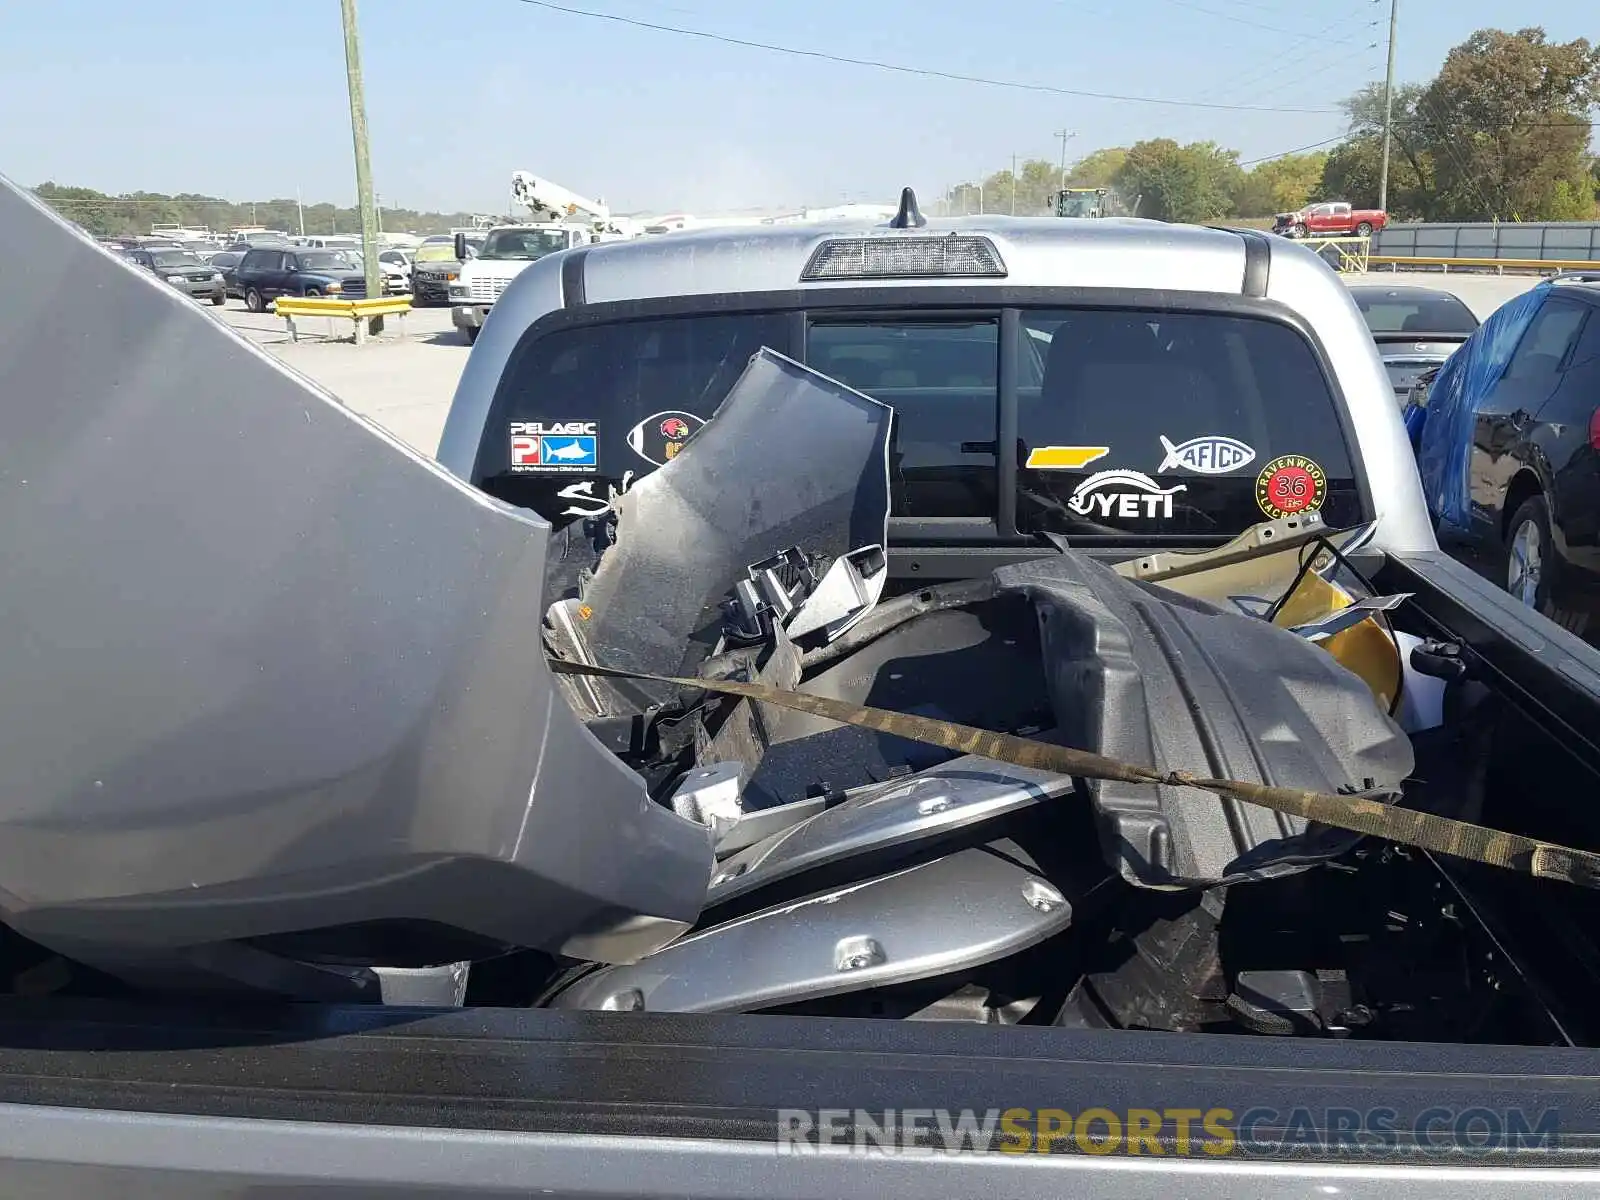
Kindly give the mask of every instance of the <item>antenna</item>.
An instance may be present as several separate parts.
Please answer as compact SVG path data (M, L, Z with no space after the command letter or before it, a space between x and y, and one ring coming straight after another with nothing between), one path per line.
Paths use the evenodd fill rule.
M889 223L889 227L898 229L923 227L927 224L919 210L913 188L907 187L902 190L898 211Z

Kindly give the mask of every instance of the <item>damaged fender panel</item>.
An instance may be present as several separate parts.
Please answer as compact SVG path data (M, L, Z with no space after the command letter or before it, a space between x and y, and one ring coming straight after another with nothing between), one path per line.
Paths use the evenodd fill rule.
M1288 630L1153 586L1128 581L1084 556L1071 553L1002 568L995 573L999 588L1028 595L1037 614L1048 689L1063 743L1125 761L1257 783L1327 792L1370 787L1396 791L1415 765L1410 741L1378 704L1366 683L1321 648ZM1280 875L1346 850L1359 836L1193 789L1095 781L1089 787L1100 815L1104 851L1129 882L1151 887L1200 886Z
M723 627L719 604L752 565L790 546L832 559L860 547L886 545L888 514L888 443L892 409L765 348L756 354L715 415L671 461L643 478L615 501L619 514L616 544L605 551L582 600L590 614L578 629L593 660L623 669L666 675L693 675ZM873 585L880 592L886 573L877 573Z
M890 874L779 906L698 932L635 964L604 968L576 980L550 1002L555 1008L666 1012L745 1012L942 975L990 963L1038 944L1071 925L1072 906L1053 885L994 850L976 847Z
M997 818L1038 803L1070 794L1074 786L1072 778L966 755L906 779L893 780L870 789L722 860L712 882L707 906L721 904L787 877L852 858L946 836L956 830Z
M486 498L352 414L155 279L116 260L20 191L0 180L0 262L35 285L0 289L0 560L8 565L0 613L0 913L19 932L92 959L95 946L122 962L133 952L387 918L434 923L500 941L604 958L629 959L666 943L698 915L713 863L708 831L650 802L640 781L588 734L555 692L543 655L536 602L543 582L547 525Z

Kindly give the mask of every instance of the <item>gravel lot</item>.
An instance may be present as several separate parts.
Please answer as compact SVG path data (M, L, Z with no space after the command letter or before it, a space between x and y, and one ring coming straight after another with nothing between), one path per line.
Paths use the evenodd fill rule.
M235 299L225 309L210 311L285 362L339 396L350 408L380 423L405 442L432 456L469 349L451 325L449 308L418 309L406 319L406 334L399 334L401 323L391 319L383 336L358 349L351 342L346 328L337 329L340 338L329 338L329 322L314 319L301 322L301 341L291 343L282 320L270 314L248 314ZM1373 272L1364 277L1348 277L1348 282L1414 284L1449 288L1482 317L1536 282L1531 276L1478 276Z

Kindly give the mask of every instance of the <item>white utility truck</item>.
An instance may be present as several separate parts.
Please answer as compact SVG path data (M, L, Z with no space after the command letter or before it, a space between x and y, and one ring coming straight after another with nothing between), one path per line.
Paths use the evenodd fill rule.
M530 212L528 221L496 225L488 230L480 250L473 251L464 235L457 233L456 254L462 264L458 278L448 286L453 322L469 344L473 343L490 309L508 285L530 263L549 254L603 240L615 240L639 235L629 221L613 219L604 201L591 200L561 186L519 170L512 177L512 198Z

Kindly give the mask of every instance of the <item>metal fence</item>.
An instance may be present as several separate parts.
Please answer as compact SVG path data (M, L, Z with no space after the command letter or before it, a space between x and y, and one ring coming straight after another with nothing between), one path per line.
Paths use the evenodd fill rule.
M1544 222L1540 223L1395 223L1377 233L1372 240L1371 254L1443 258L1540 260L1552 262L1600 260L1600 223Z

